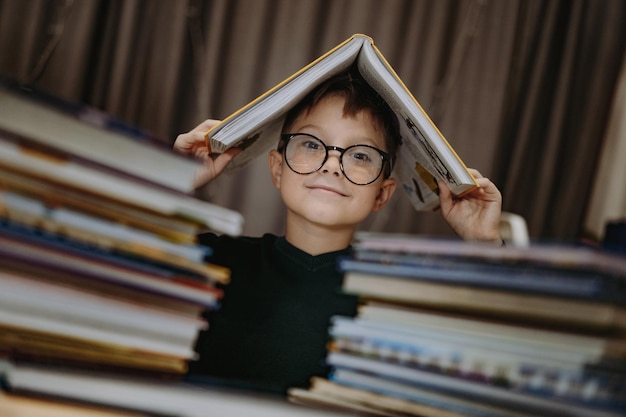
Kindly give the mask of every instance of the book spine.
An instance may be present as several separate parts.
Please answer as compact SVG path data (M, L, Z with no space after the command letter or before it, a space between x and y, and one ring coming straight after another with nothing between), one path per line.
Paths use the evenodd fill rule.
M74 280L82 280L87 283L94 280L171 297L198 305L215 308L222 293L211 284L207 283L202 276L194 275L190 272L151 262L147 259L130 258L114 253L76 243L60 237L18 227L5 221L0 221L0 257L22 262L41 271L41 275L54 271L72 276Z
M549 295L565 298L589 299L619 303L626 300L626 293L615 290L617 282L614 277L594 272L572 271L545 268L501 267L484 263L474 263L447 261L443 259L421 258L417 256L400 261L391 259L342 259L338 265L345 274L360 273L383 277L387 276L407 279L450 284L457 284L472 287L521 292L532 294Z

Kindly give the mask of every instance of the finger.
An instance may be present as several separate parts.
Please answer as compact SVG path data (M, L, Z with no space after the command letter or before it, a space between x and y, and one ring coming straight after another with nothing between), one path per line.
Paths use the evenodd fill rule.
M194 187L197 188L203 186L214 179L223 172L226 167L233 157L237 155L242 150L239 148L231 148L218 156L217 158L213 159L211 157L207 157L205 164L197 171L194 181Z
M203 140L206 142L207 150L208 154L211 155L212 153L210 140L205 140L208 138L207 137L206 133L211 129L220 123L220 120L210 119L206 119L196 128L201 131Z
M445 182L439 179L438 184L439 190L440 204L442 211L446 212L450 210L453 205L453 196L451 191Z
M243 150L240 148L230 148L221 154L213 161L213 165L215 170L216 176L222 172L235 156L239 154Z
M204 133L214 127L221 122L220 120L212 119L206 119L197 126L194 130L198 130Z
M174 147L177 149L183 149L190 148L200 142L204 142L204 131L193 129L195 130L178 135L174 143Z
M487 187L493 183L487 178L485 177L478 177L480 178L476 178L476 182L480 188Z
M192 143L194 142L191 137L191 133L187 132L189 133L179 134L174 141L173 148L174 150L183 153L190 153L192 149Z
M483 177L481 173L477 170L472 168L468 168L468 170L472 176L476 179L482 178Z
M479 187L470 194L471 196L486 202L501 202L502 198L501 194L499 190L492 181L484 177L477 180Z
M477 179L477 183L479 187L483 192L490 193L498 191L496 186L495 185L489 178L483 177Z

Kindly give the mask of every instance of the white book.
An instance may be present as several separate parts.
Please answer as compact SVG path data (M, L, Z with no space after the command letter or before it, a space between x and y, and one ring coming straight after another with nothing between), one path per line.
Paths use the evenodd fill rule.
M46 178L50 181L100 195L122 203L170 216L192 219L205 227L219 232L236 235L240 234L243 226L243 216L235 211L206 202L185 194L162 188L132 181L127 177L115 175L114 173L95 169L74 161L54 158L34 152L8 140L3 140L3 136L0 132L0 165L33 176Z
M195 339L198 331L207 327L207 322L200 318L201 311L198 306L198 315L194 317L160 309L154 306L129 299L115 298L105 295L60 285L56 283L30 279L8 271L0 271L0 283L2 287L0 294L0 310L54 319L65 322L134 335L144 335L165 340L180 341L184 344Z
M252 392L235 391L217 387L203 387L180 383L150 380L126 377L74 372L66 370L53 370L40 367L9 365L5 372L6 383L10 390L18 392L23 391L33 394L77 401L158 415L190 417L223 416L286 417L337 417L354 415L331 410L304 407L289 403L286 399Z
M4 308L0 304L0 326L8 327L16 329L46 334L50 336L58 336L62 338L69 338L85 342L105 345L113 347L129 349L137 353L141 352L176 357L183 359L195 359L197 355L193 348L193 341L189 344L182 344L178 342L167 341L143 335L122 333L109 329L94 327L90 325L69 322L25 311L15 312Z
M103 112L83 105L68 102L36 92L0 85L0 128L28 139L145 180L184 192L194 191L193 183L196 170L201 164L198 160L174 152L170 146L147 134L113 119Z
M330 328L330 336L352 339L365 345L380 346L380 350L402 352L419 357L424 363L428 363L428 358L458 360L464 363L479 362L486 364L495 364L500 363L512 366L542 367L547 369L569 371L575 373L581 372L584 364L597 361L602 357L601 348L577 349L566 349L554 347L541 343L540 335L535 335L536 340L521 339L513 341L498 339L496 335L486 335L482 337L474 337L444 330L413 326L401 326L365 320L335 317ZM495 371L497 367L488 367ZM597 345L602 346L599 339ZM567 340L566 334L563 340Z
M80 236L96 237L103 242L107 242L112 246L122 249L131 247L138 244L147 250L157 251L166 256L181 258L193 262L202 263L209 252L207 247L196 244L175 243L156 234L135 228L122 223L60 207L48 207L42 201L7 191L0 190L0 205L8 214L9 219L27 215L39 222L47 222L51 228L69 231Z
M625 356L626 350L622 339L590 334L583 335L565 331L541 329L533 326L510 324L439 312L432 313L425 310L420 310L402 306L369 301L360 306L357 321L367 326L378 327L401 330L409 334L415 331L431 331L440 334L454 335L461 340L472 341L486 345L500 344L518 349L529 349L541 351L543 355L553 351L559 352L558 359L563 360L570 356L574 360L597 360L604 355Z

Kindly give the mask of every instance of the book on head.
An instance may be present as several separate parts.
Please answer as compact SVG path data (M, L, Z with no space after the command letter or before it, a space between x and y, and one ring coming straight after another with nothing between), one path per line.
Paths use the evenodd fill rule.
M438 189L438 180L444 180L455 196L460 196L478 187L475 180L465 165L375 45L373 39L366 35L355 34L232 114L206 133L207 145L214 155L233 147L245 149L230 164L229 169L240 167L277 144L287 112L313 89L324 81L355 66L363 78L387 103L397 116L402 140L394 169L395 175L415 208L422 211L435 209L439 206Z

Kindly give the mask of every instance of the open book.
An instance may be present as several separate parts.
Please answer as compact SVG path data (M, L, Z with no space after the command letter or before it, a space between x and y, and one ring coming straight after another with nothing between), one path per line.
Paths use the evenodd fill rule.
M232 147L240 147L244 149L230 164L229 169L240 167L267 150L277 145L286 113L309 92L322 82L356 65L363 78L374 88L396 113L401 128L402 144L399 148L394 172L415 208L423 211L436 209L439 205L437 179L443 179L455 195L460 196L477 187L476 182L464 164L374 44L373 39L365 35L356 34L351 37L229 116L206 133L207 144L212 154L218 154Z

